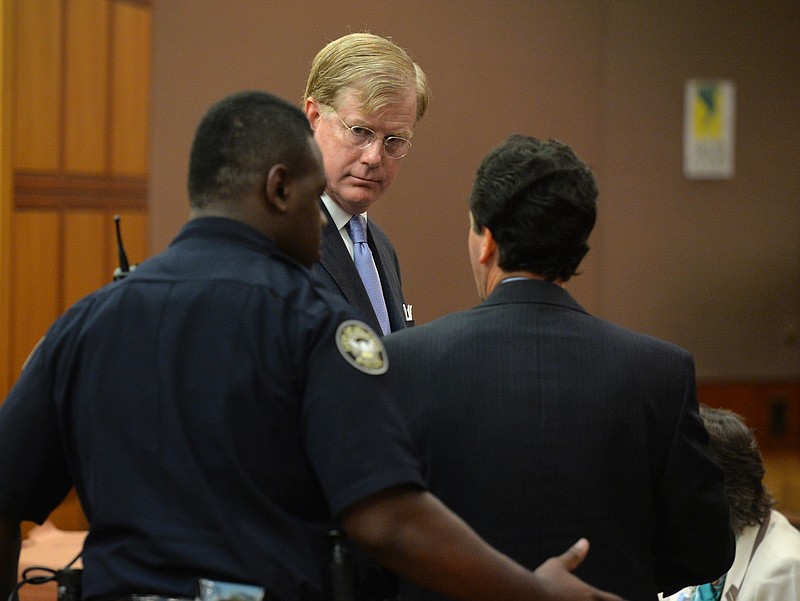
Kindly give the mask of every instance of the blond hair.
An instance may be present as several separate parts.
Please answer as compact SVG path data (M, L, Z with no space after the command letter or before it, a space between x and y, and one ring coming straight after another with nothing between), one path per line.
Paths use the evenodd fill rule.
M415 88L417 100L416 121L420 120L426 111L430 95L427 77L421 68L413 62L407 52L387 38L364 32L347 34L329 43L319 51L313 60L306 86L303 102L311 97L317 102L336 108L342 93L346 91L354 92L364 111L371 114L399 99L411 85Z

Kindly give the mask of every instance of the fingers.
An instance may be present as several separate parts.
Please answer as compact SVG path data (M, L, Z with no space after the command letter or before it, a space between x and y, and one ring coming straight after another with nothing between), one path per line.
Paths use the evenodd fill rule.
M570 572L574 571L583 561L587 556L589 548L589 543L587 539L581 538L565 552L558 557Z
M617 595L597 590L596 589L592 598L595 601L627 601L621 597Z
M594 601L624 601L620 596L597 589L571 574L585 559L589 550L589 541L582 537L566 551L559 556L551 558L535 570L534 574L541 577L540 583L543 591L541 598L549 600L582 599Z
M575 570L585 559L589 550L589 542L586 538L581 538L558 558L566 568L571 572ZM608 593L595 588L586 586L591 592L591 599L595 601L624 601L622 598L614 594Z

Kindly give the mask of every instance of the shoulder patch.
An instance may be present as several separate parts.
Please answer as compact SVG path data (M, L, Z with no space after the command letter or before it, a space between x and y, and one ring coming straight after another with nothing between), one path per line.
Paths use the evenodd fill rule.
M356 320L346 320L339 325L336 332L336 344L343 357L352 365L363 372L372 375L379 375L385 373L388 368L388 357L384 346L381 340L367 324Z

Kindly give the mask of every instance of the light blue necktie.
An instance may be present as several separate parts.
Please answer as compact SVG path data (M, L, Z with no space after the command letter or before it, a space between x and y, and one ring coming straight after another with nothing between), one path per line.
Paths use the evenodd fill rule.
M361 215L354 215L347 224L346 228L353 242L354 263L364 284L374 310L384 334L388 334L390 330L388 314L376 266L370 249L367 242L366 227L366 219Z

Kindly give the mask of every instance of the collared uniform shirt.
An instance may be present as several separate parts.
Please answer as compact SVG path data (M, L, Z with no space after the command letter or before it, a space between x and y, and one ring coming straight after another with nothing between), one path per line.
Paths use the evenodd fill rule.
M310 271L280 253L271 241L242 223L220 218L191 220L164 253L140 264L133 273L79 301L52 326L0 410L0 512L41 523L74 484L91 525L83 554L83 598L89 601L136 593L194 597L198 577L260 585L283 601L325 599L329 594L327 532L334 516L365 497L401 483L423 486L416 458L387 381L382 343L362 325L352 307L321 289ZM355 351L351 330L363 335Z

